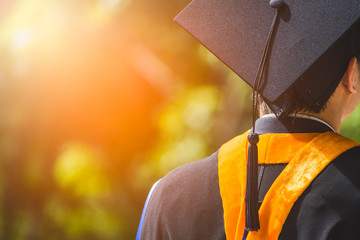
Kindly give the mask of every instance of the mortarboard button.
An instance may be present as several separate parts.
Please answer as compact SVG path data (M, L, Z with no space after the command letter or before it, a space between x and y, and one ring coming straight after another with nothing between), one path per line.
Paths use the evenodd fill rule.
M270 3L269 3L272 8L279 8L283 6L284 2L284 0L271 0Z

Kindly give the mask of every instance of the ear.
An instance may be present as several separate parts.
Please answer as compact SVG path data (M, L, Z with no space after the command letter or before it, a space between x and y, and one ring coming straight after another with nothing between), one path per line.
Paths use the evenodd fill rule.
M355 74L355 70L357 63L357 59L356 57L352 57L349 62L348 66L342 80L341 81L349 93L356 93L359 87L359 83L356 81Z

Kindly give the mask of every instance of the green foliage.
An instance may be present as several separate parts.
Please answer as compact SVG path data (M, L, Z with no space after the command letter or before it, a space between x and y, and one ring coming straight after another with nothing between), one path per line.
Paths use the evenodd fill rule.
M178 166L201 158L209 153L209 133L213 126L216 112L219 106L219 89L213 86L204 86L190 88L182 92L176 96L160 110L159 116L157 121L158 127L160 133L159 142L156 148L154 149L152 158L160 175L163 175Z
M360 120L360 104L351 115L342 123L341 128L341 134L358 142L360 142L360 130L359 126Z
M90 234L99 239L118 239L119 235L123 231L128 227L126 223L122 221L120 217L115 214L103 204L95 199L88 198L83 201L77 207L72 207L56 198L54 198L48 202L48 203L44 208L45 215L58 227L65 230L65 239L81 239L85 237L84 234Z
M97 156L92 149L81 144L72 143L68 143L63 152L59 156L54 167L54 171L55 179L59 186L65 190L70 189L74 197L103 197L109 194L110 185L105 173L104 168L101 163L102 159Z

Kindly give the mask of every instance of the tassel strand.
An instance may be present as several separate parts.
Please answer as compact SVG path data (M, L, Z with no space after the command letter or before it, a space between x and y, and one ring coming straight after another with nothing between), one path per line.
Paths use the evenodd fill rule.
M247 185L245 201L246 201L246 215L245 226L246 230L251 231L256 231L260 229L258 210L258 175L257 171L258 171L257 161L258 157L258 153L257 144L259 140L259 136L255 133L251 133L248 135L249 145L248 151L247 178Z

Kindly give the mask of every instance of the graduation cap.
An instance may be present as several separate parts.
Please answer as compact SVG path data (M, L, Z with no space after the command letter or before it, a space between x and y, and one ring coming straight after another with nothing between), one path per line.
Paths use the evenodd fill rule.
M178 23L260 94L278 118L286 116L297 99L301 99L315 111L319 111L335 90L346 70L349 60L354 56L360 57L360 0L354 0L219 0L194 0L174 19ZM250 146L249 151L248 174L253 176L247 182L247 197L255 198L257 203L257 152L256 145L258 138L255 131L249 137ZM246 228L251 231L259 229L257 210L256 204L247 201L246 222ZM249 185L252 185L253 193L248 194ZM252 184L253 179L256 184Z
M266 102L279 118L288 109L290 92L295 92L298 98L304 98L308 104L320 109L322 105L330 96L336 87L345 71L350 58L359 53L359 32L360 0L285 0L276 22L272 42L269 51L264 79L260 87L260 93ZM254 87L256 76L276 10L269 5L269 0L193 0L174 20L179 24L251 86Z

